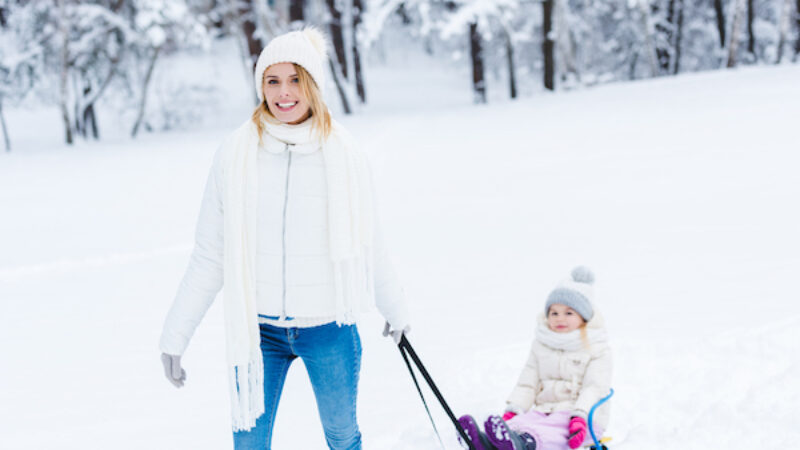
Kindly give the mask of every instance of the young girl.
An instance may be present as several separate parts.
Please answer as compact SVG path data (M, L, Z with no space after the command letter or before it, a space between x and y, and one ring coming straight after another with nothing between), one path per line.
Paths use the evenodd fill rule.
M506 413L502 416L490 416L484 423L485 433L481 432L475 420L467 414L458 420L478 450L560 450L575 449L590 441L587 420L591 407L610 392L612 363L603 320L593 306L593 274L586 267L577 267L572 272L572 277L559 284L548 296L544 312L537 323L536 338L532 345L528 359L516 386L507 400ZM606 402L595 411L593 422L595 434L600 437L609 420L609 408Z
M311 382L328 446L332 449L361 449L361 436L356 418L356 398L362 348L355 324L358 313L375 302L387 321L383 335L391 334L397 342L409 328L403 297L376 227L369 167L347 131L332 119L321 94L326 68L326 45L324 37L312 28L276 36L260 54L254 73L256 92L260 102L251 118L229 136L218 150L209 176L197 224L196 243L190 262L163 328L160 344L167 379L180 388L186 377L180 361L192 335L220 289L224 288L225 332L235 449L270 449L273 424L285 377L292 361L302 358Z

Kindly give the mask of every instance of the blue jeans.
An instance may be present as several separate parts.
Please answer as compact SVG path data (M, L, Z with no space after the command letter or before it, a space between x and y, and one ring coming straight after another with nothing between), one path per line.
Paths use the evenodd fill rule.
M275 415L288 369L294 359L300 357L306 366L315 396L328 447L339 450L361 450L361 437L356 418L356 400L362 348L356 325L337 326L333 323L307 328L283 328L260 324L261 343L264 365L264 389L265 413L257 419L255 428L234 433L234 449L239 450L271 449L271 438Z

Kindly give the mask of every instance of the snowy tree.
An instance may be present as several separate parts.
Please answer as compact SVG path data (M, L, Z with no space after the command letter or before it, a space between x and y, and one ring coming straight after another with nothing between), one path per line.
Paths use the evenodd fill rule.
M354 81L358 97L361 103L366 103L366 88L363 73L361 51L360 51L362 36L361 27L363 20L363 15L365 6L363 0L353 0L352 11L352 48L354 76Z
M719 44L720 48L724 48L726 40L725 31L726 33L725 15L722 0L714 0L714 8L716 20L717 27L719 36Z
M542 23L543 43L542 47L543 55L543 80L545 89L551 90L555 90L555 43L553 29L553 20L554 0L545 0L542 2L543 10L543 19Z
M461 0L444 3L445 13L439 29L439 36L443 39L449 39L455 36L463 36L466 31L471 67L474 103L486 103L487 97L485 66L487 66L488 54L487 47L497 46L503 49L499 54L504 55L509 83L509 96L514 99L517 95L514 52L515 45L514 20L520 8L520 2L511 0Z
M78 3L67 0L57 0L57 16L49 18L55 21L59 31L55 40L61 48L61 62L60 66L62 111L69 119L69 124L75 132L87 137L90 131L95 140L99 138L99 127L96 109L96 104L113 80L126 53L139 37L135 31L121 13L128 6L123 2Z
M791 0L783 0L783 6L780 18L779 31L779 40L777 46L777 55L775 60L776 64L780 64L782 62L784 51L788 41L791 19L791 17L794 11L794 7Z
M334 84L341 99L343 110L345 114L350 114L352 111L346 86L350 78L349 74L347 50L348 47L345 42L345 37L347 24L343 20L344 15L343 11L345 6L343 2L338 2L335 0L325 0L326 9L325 20L327 23L329 34L333 48L333 54L329 59L329 64Z
M29 33L29 22L31 18L23 8L13 9L10 4L0 3L0 126L2 130L4 146L7 152L11 150L11 140L3 109L4 103L21 101L30 92L41 69L42 49Z
M800 56L800 0L796 0L795 17L796 31L795 29L796 37L795 45L794 49L795 53L794 58L795 62Z
M138 83L139 101L137 117L131 132L132 137L136 136L145 116L147 98L154 68L160 54L166 51L174 50L178 47L203 46L207 37L204 25L194 19L188 9L186 4L179 2L163 2L156 0L135 0L133 3L135 8L134 27L139 36L133 49L137 68L145 68L131 73L138 73Z

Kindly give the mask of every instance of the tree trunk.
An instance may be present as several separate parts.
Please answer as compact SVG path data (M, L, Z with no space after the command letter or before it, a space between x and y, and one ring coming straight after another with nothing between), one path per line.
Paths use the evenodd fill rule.
M754 6L754 0L747 0L747 20L748 42L748 51L755 62L755 36L753 28L753 24L755 15Z
M714 8L715 12L720 44L720 48L724 48L726 40L726 35L725 18L722 0L714 0Z
M345 80L349 80L349 78L345 46L342 22L342 14L336 5L336 0L326 0L331 19L329 24L331 37L335 55L341 70L342 75Z
M514 53L514 49L510 31L508 29L504 29L506 41L506 51L507 63L509 75L509 90L510 98L515 99L517 98L517 89L515 72Z
M91 126L92 137L96 140L99 140L99 133L98 129L97 120L94 108L94 103L88 105L84 108L83 115L83 135L86 139L88 130Z
M728 51L728 57L726 67L731 68L735 67L737 62L736 57L737 57L738 45L739 41L738 37L739 33L739 27L741 26L742 12L744 8L743 3L744 0L735 0L734 6L733 19L731 34L729 38Z
M68 32L67 25L66 9L64 5L64 0L60 0L58 4L59 10L59 16L58 25L62 41L59 88L60 97L59 100L63 123L65 130L65 142L71 146L73 143L72 126L70 120L69 113L67 105L68 101L68 87L69 63Z
M639 56L639 52L635 51L634 51L629 65L628 74L628 79L632 81L636 79L636 66L638 62Z
M659 21L656 25L656 33L661 37L657 41L656 52L659 68L659 72L662 74L670 73L670 69L673 67L672 60L674 56L675 9L675 0L667 0L667 6L666 15L663 23ZM658 15L660 8L657 0L652 7L654 15Z
M2 102L3 102L2 96L0 96L0 124L2 128L6 152L10 152L11 150L10 138L4 116L3 111L3 106Z
M567 75L571 73L575 78L577 82L580 82L580 74L576 60L576 49L577 45L574 36L570 27L569 8L569 4L567 0L555 0L554 5L554 14L555 28L558 34L556 38L560 59L560 63L558 67L562 81L567 79Z
M786 43L790 21L790 16L792 13L792 5L791 0L784 0L784 2L779 21L779 40L777 48L776 64L780 64L782 60L784 49Z
M638 2L640 10L643 31L645 39L645 50L647 55L651 73L651 77L656 77L658 74L658 64L654 41L654 31L650 24L650 12L645 1Z
M343 108L345 114L351 114L351 108L345 91L339 76L337 66L331 58L328 59L333 79L341 100Z
M353 6L352 45L352 49L354 76L356 85L356 89L359 99L362 104L366 103L366 94L361 63L358 34L362 20L363 6L362 0L353 0Z
M402 24L406 26L411 25L412 21L406 9L405 2L403 2L397 7L396 12L401 18Z
M92 136L95 140L99 139L97 120L94 108L94 104L96 97L92 95L92 89L91 82L84 77L84 86L82 94L82 99L90 99L89 101L78 107L80 111L76 111L76 117L80 117L80 121L76 118L76 128L79 128L81 133L84 138L88 138L87 133L91 127Z
M478 31L478 24L474 22L469 24L470 47L470 51L472 63L474 103L487 103L483 58L483 52L481 44L481 37Z
M673 74L678 74L679 70L681 54L682 37L684 13L684 0L677 0L677 5L678 9L677 12L675 36Z
M293 24L297 22L303 22L305 19L304 10L304 6L305 0L290 0L289 13L289 21Z
M800 54L800 0L796 0L795 18L796 28L796 33L797 37L794 48L795 53L794 60L796 60Z
M255 65L259 56L263 46L259 38L255 36L256 31L255 12L253 5L253 0L238 0L239 8L239 17L248 52L251 71L255 69Z
M162 47L156 47L150 60L142 88L140 103L136 121L131 132L131 137L134 138L137 136L139 128L141 125L145 114L147 95L149 89L149 85L156 61Z
M544 87L549 90L554 90L554 73L555 69L554 48L555 47L552 34L553 12L553 0L545 0L542 2L543 8L543 41L544 73Z

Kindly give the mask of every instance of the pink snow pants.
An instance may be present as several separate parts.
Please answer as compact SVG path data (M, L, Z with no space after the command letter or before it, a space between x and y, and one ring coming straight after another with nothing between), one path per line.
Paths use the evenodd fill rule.
M570 412L566 411L560 411L549 414L545 414L537 411L530 411L524 414L518 415L508 421L507 423L510 429L519 433L528 433L536 440L537 446L537 450L571 450L567 444L568 434L568 429L570 418ZM603 430L596 426L594 429L599 440ZM590 435L588 432L584 445L593 443Z

